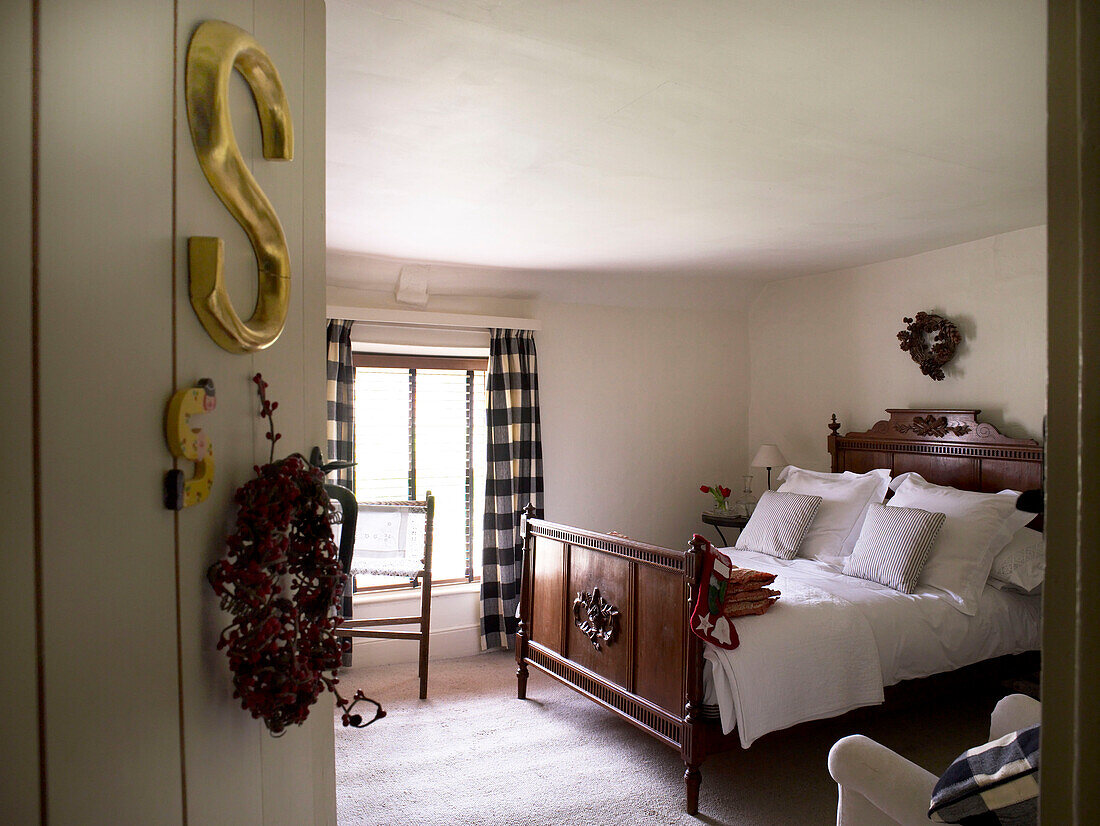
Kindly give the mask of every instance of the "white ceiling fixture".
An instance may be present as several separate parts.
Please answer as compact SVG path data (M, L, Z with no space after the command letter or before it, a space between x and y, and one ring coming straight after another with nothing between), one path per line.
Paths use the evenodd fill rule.
M395 291L395 300L399 303L409 304L424 307L428 302L428 276L430 268L426 265L414 265L405 265L401 268Z
M398 260L526 270L783 277L850 267L935 249L1045 222L1045 3L1037 0L346 0L328 0L327 219L329 250Z

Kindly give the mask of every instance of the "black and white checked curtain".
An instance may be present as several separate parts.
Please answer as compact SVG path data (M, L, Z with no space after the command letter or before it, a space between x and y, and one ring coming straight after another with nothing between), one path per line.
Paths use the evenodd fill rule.
M481 603L482 649L507 648L516 631L523 544L521 517L528 502L534 504L536 517L543 517L543 472L536 350L532 331L494 329L491 336L489 368L486 379L487 423L487 456Z
M352 321L340 320L328 320L327 332L327 459L354 461L354 391L355 369L353 362L351 341ZM335 483L355 491L354 466L334 471Z

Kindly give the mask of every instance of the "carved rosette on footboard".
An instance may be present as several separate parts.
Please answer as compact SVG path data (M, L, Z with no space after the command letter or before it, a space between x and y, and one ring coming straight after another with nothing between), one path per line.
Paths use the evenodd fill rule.
M598 586L591 592L579 592L573 604L574 623L591 641L595 650L601 650L602 642L613 643L618 637L620 613L617 607L603 599Z

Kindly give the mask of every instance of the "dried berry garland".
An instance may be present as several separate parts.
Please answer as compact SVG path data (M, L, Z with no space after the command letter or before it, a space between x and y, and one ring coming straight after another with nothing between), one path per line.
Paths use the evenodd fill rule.
M226 556L211 566L207 574L223 609L233 614L233 621L223 630L217 648L226 650L233 676L234 695L255 718L262 718L272 735L281 735L288 725L304 723L311 706L325 689L332 691L343 714L343 724L362 727L385 715L378 703L374 718L366 723L351 710L360 701L374 702L358 691L349 702L336 691L337 675L345 645L334 633L341 619L338 608L346 577L340 566L329 519L330 501L324 487L324 474L296 453L277 462L273 460L274 445L280 436L275 431L271 413L279 406L266 400L267 383L255 374L262 404L261 416L268 419L273 461L255 469L256 477L238 488L233 499L238 507L235 530L227 539Z
M897 332L901 350L909 352L911 357L918 365L923 373L936 381L944 381L945 375L942 368L953 358L957 346L961 340L961 335L954 323L940 316L921 311L913 318L903 318L903 322L908 325L907 329ZM932 347L928 342L930 335Z

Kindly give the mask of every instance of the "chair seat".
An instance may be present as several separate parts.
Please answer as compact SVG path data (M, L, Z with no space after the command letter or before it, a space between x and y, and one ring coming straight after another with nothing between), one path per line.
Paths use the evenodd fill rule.
M416 561L404 559L385 559L372 561L368 564L354 564L350 572L354 575L367 576L386 576L410 578L421 573L423 567Z

